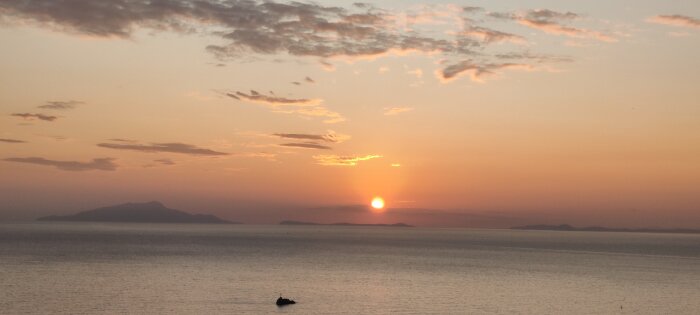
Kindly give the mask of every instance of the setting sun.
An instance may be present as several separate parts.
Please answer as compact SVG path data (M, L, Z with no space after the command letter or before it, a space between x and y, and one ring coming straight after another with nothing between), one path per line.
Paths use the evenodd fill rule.
M377 210L381 210L384 208L385 204L384 199L380 197L376 197L372 199L371 204L372 208L376 209Z

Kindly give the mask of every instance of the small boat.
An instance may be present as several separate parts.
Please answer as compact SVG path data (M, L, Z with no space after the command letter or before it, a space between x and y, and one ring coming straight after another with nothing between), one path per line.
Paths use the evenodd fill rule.
M291 304L295 304L297 303L293 300L286 298L284 298L281 296L277 299L276 304L278 306L282 306Z

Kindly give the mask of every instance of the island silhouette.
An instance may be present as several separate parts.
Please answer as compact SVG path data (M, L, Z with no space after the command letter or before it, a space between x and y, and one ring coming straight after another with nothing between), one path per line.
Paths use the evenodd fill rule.
M90 222L123 222L146 223L196 223L219 224L239 224L239 222L235 222L224 220L213 215L205 214L192 214L182 211L168 208L158 201L153 201L142 203L127 203L84 211L71 215L58 216L56 215L37 218L38 221L57 221Z
M386 224L367 224L351 223L343 222L327 224L312 222L286 220L279 223L281 225L319 225L342 226L372 226L395 227L415 227L404 223Z

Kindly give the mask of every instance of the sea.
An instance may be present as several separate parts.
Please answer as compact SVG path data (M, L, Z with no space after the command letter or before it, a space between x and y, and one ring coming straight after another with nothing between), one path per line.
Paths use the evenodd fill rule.
M31 222L0 224L0 314L17 314L700 314L700 235L643 233L409 228L358 226L213 225ZM274 304L279 295L293 299L297 304L279 307Z

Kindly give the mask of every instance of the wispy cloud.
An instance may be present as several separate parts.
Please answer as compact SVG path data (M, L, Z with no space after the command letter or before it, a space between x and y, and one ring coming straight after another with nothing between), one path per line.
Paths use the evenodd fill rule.
M579 18L579 15L571 12L559 12L545 9L527 11L524 15L514 15L515 19L522 25L551 34L560 35L577 38L590 38L607 42L613 42L617 41L615 38L602 32L569 26L563 23Z
M340 113L332 111L327 108L320 106L310 108L309 107L277 109L272 111L276 113L295 114L302 116L311 118L316 117L320 117L325 118L324 123L328 124L332 124L342 122L346 120Z
M659 15L648 18L647 22L665 25L692 28L700 28L700 19L683 15L675 14L673 15Z
M59 110L68 110L73 109L77 106L85 103L83 102L70 100L72 101L49 101L47 102L43 105L38 106L38 108L46 109Z
M316 83L314 82L316 81L307 76L302 80L300 81L296 81L290 82L293 84L298 86L302 85L302 82L312 84Z
M325 118L324 123L331 124L346 121L341 114L330 110L321 105L322 99L291 98L279 97L270 92L270 95L266 95L251 89L250 93L245 93L238 91L233 93L229 92L223 94L237 100L260 104L266 106L276 113L295 114L305 117L313 118L317 117L321 117Z
M436 72L437 77L443 82L448 82L468 73L473 82L483 82L485 76L495 75L498 70L512 69L531 70L534 68L532 65L519 63L490 63L480 64L476 63L471 60L467 60L448 66L442 70Z
M89 162L71 161L62 161L46 159L41 157L13 157L11 158L5 158L4 161L33 164L56 167L56 168L67 171L84 171L95 170L112 171L116 170L118 166L112 161L116 160L112 158L96 158Z
M304 140L323 141L333 143L339 143L350 139L350 136L341 134L338 134L330 129L326 134L312 134L290 133L274 133L273 136L275 136L286 139L297 139Z
M317 155L312 157L317 161L317 164L327 166L356 166L359 162L363 161L367 161L372 159L381 158L381 155L350 156L328 155Z
M413 108L409 107L393 107L391 108L385 108L385 110L384 115L391 116L397 115L403 113L408 112L413 110Z
M547 63L570 62L574 62L573 58L567 56L563 56L540 54L534 54L527 51L523 52L515 52L496 54L493 56L499 59L518 60L532 60L539 63Z
M528 42L524 37L517 35L483 27L476 26L472 26L463 32L466 35L470 36L475 37L486 43L510 42L517 44L524 44Z
M171 165L175 165L176 163L170 159L165 158L161 159L157 159L153 161L162 165L166 165L170 166Z
M14 113L10 116L20 117L24 119L25 120L34 120L53 121L59 118L57 116L47 115L39 113Z
M228 153L220 152L208 149L197 147L193 145L181 143L154 143L146 145L142 144L124 143L100 143L96 145L105 148L124 150L128 150L152 153L161 152L186 154L193 155L216 156L228 155Z
M26 141L13 139L4 138L0 138L0 142L9 143L26 143Z
M226 95L235 99L240 100L245 100L250 102L263 104L277 107L278 106L292 105L295 106L315 106L320 104L323 101L319 99L299 99L280 97L273 95L268 95L262 94L254 90L251 90L250 93L245 93L238 91L234 93L227 93Z
M464 10L462 11L468 14L480 12L483 12L485 8L473 6L465 6L461 8Z
M259 158L264 159L270 161L275 161L277 154L273 153L265 152L250 152L246 153L241 153L234 155L238 157L255 158Z
M128 139L116 138L107 139L110 141L117 142L133 143L137 143L139 141L135 140Z
M328 146L320 144L316 142L305 142L301 143L287 143L279 144L279 146L290 147L304 148L311 149L332 150L332 148Z
M336 70L336 66L331 63L327 61L322 60L318 62L324 70L330 72L332 72Z

